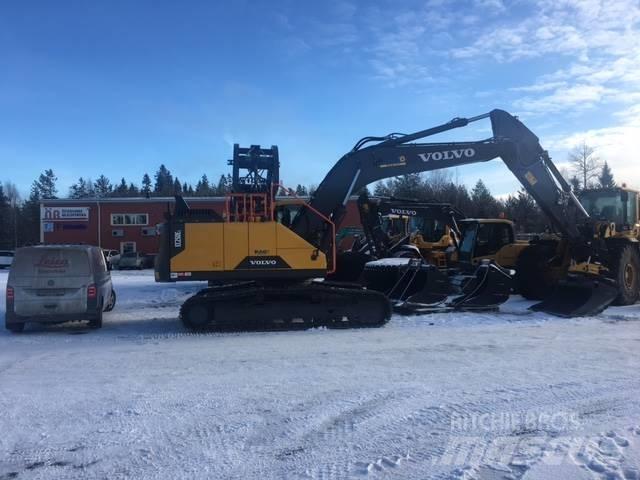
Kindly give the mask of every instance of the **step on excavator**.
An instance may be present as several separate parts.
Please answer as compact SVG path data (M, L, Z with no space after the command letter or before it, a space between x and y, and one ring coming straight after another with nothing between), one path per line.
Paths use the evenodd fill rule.
M277 148L265 149L255 146L247 148L234 147L232 192L227 196L224 216L190 209L184 199L178 198L173 212L168 212L161 228L161 243L156 265L156 281L206 280L217 284L197 293L182 305L180 317L188 328L268 328L381 326L389 320L391 312L389 299L382 293L355 284L313 280L334 271L336 266L335 227L343 217L349 197L374 181L406 174L449 168L500 158L539 205L560 236L555 248L530 255L528 265L556 268L560 278L555 293L535 307L540 310L564 316L591 314L601 311L618 296L615 269L618 251L628 251L617 243L634 243L629 234L619 239L610 223L592 218L582 206L533 133L515 117L502 110L494 110L489 113L470 118L456 118L447 123L414 133L363 138L332 167L308 202L280 205L276 200L279 162ZM494 136L485 140L470 142L426 143L417 141L433 135L455 129L486 118L490 119ZM493 263L484 263L478 267L502 274ZM562 289L572 291L569 297L563 297ZM496 288L506 287L509 282L500 282ZM484 283L484 288L495 287L490 283ZM426 281L426 288L435 282Z

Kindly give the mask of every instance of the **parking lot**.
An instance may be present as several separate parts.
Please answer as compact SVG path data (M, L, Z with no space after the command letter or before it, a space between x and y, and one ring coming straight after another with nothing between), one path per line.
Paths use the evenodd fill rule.
M637 472L640 432L638 321L639 306L609 309L599 318L564 320L526 312L527 303L516 298L505 304L504 313L395 317L382 329L190 334L177 320L178 307L185 298L203 286L199 283L156 284L150 271L112 273L119 300L113 312L105 314L102 330L88 330L82 323L28 327L22 335L0 332L0 478L154 478L160 473L171 478L347 478L367 475L376 478L414 478L425 470L443 478L533 478L551 468L562 468L571 479ZM535 430L504 419L513 417L535 419ZM475 453L469 450L479 438L494 449ZM566 422L551 424L543 419L558 411ZM467 420L493 418L490 428ZM0 288L4 288L7 272L0 272Z

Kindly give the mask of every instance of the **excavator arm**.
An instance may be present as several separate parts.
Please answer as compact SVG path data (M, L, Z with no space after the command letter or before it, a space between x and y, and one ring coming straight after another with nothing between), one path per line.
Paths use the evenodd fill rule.
M322 181L310 202L310 206L336 223L340 222L350 196L368 184L387 178L414 173L430 171L489 161L499 157L538 204L558 232L572 244L586 242L579 226L590 217L573 194L569 185L558 171L536 136L517 118L504 111L495 109L489 113L471 118L457 118L445 124L408 135L390 135L386 137L367 137L358 142L354 148L340 159ZM413 143L427 137L464 126L489 117L494 136L483 141L435 143ZM295 232L310 240L320 238L323 246L328 245L327 231L320 233L324 226L310 209L305 209L298 216L292 226Z

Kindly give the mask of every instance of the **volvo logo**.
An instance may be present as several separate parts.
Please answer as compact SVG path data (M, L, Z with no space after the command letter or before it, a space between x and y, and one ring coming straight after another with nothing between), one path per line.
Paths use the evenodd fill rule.
M403 215L411 216L415 216L417 215L417 211L413 210L396 208L391 208L390 211L392 214Z
M277 265L277 260L273 259L268 259L270 260L249 260L250 265L255 266L273 266Z
M442 151L424 153L418 154L419 158L424 162L448 160L460 159L464 157L469 158L474 157L476 152L473 148L468 148L464 149L461 149Z

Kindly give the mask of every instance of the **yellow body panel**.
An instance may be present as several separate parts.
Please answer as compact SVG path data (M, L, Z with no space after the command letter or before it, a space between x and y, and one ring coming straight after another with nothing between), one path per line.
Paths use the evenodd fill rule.
M256 256L271 256L276 255L277 244L276 231L276 226L279 225L275 222L265 222L261 223L249 223L249 252L245 255ZM232 268L236 265L227 265L228 268Z
M522 251L529 246L529 242L520 242L516 241L515 243L509 244L502 247L493 257L496 262L500 265L504 267L511 268L515 268L517 260Z
M185 223L184 232L184 249L171 259L171 272L239 271L238 266L245 258L268 257L280 257L291 268L273 266L272 270L327 270L327 260L325 255L288 228L277 222L233 222L217 223L207 222L197 223Z
M284 259L292 268L299 269L327 269L327 260L325 254L319 251L313 246L300 237L288 228L278 223L274 222L276 227L277 255Z
M234 268L248 255L249 247L249 223L233 223L223 223L224 233L224 266L223 270L229 270ZM212 236L209 241L213 242L218 240ZM188 247L188 238L186 244Z
M171 272L223 271L224 259L223 241L215 241L223 238L223 227L227 224L219 223L189 223L185 225L185 239L182 239L188 247L171 259Z

